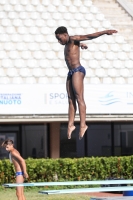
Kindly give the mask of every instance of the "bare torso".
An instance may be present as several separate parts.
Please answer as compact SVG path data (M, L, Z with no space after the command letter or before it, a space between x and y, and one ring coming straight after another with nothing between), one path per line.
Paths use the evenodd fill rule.
M68 43L68 44L65 45L64 52L65 60L67 65L69 69L70 70L78 67L82 64L80 64L80 59L79 61L80 57L80 52L79 47L80 43L78 42L74 42L76 41L71 40L71 36L70 39Z
M20 155L20 154L15 148L12 153L10 152L11 157L13 165L14 165L15 171L16 172L21 172L22 171L22 167L18 160L13 156L14 150L15 152L16 153Z

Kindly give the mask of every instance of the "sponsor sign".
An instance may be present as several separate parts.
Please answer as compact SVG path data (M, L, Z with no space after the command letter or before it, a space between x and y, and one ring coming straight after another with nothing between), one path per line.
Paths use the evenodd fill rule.
M0 86L0 114L39 114L68 114L68 99L66 91L66 87L63 83L62 85L4 85ZM125 85L86 85L85 83L84 93L86 105L87 111L86 109L87 114L132 114L133 110L133 86Z

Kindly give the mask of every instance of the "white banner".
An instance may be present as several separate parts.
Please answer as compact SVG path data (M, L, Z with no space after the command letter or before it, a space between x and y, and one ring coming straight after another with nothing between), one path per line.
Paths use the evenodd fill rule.
M68 114L68 102L66 90L66 85L0 85L0 114ZM87 114L133 114L133 86L129 85L85 85L84 93L87 110Z

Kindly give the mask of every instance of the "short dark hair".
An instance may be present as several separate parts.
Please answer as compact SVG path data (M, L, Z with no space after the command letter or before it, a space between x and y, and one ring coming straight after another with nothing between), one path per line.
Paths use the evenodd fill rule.
M55 34L60 34L67 33L68 34L67 28L63 26L58 27L55 31Z
M14 144L12 140L8 139L4 141L1 146L3 147L9 144L9 145L13 145Z

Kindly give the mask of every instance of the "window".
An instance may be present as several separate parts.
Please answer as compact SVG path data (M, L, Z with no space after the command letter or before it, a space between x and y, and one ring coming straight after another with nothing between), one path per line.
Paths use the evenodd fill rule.
M47 146L47 126L42 124L34 125L30 124L32 125L23 125L22 128L22 154L24 158L32 157L33 158L44 158L48 157Z

